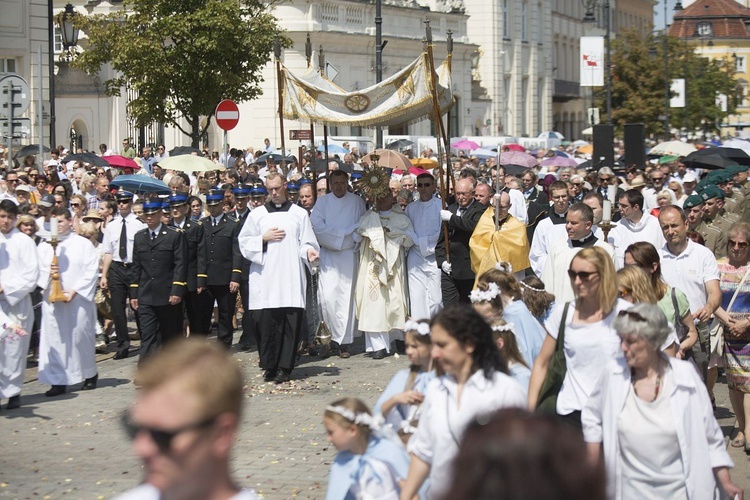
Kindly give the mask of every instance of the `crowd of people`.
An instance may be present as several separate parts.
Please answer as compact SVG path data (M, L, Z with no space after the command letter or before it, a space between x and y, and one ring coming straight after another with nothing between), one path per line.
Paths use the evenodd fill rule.
M209 401L192 422L158 416L176 389L157 375L168 351L184 362L202 357L197 341L215 331L217 341L205 361L217 363L235 351L257 350L265 382L288 383L301 356L350 358L355 338L364 336L365 355L379 361L395 352L406 353L410 365L396 374L372 409L356 398L339 399L325 409L324 426L339 454L332 465L327 498L483 498L502 491L514 499L522 477L528 496L611 498L743 496L728 472L733 466L714 415L714 387L723 369L738 427L729 444L750 454L750 282L750 186L747 165L711 171L689 170L679 157L618 170L542 167L518 168L461 156L440 161L430 149L419 153L427 167L386 168L375 158L348 147L343 159L305 151L299 160L274 157L270 141L257 151L230 150L214 157L218 169L195 173L160 169L164 147L145 148L139 157L127 140L121 152L139 158L139 173L164 181L173 194L162 196L111 189L110 182L125 170L67 161L59 150L39 169L33 156L17 167L6 165L0 188L0 318L2 325L0 396L8 399L7 409L19 408L28 351L39 360L39 380L51 386L46 395L54 398L80 382L84 391L97 388L96 351L113 352L116 361L133 355L132 337L140 338L141 400L125 418L135 440L147 431L163 455L171 450L154 429L213 429L225 443L237 432L239 409ZM222 470L217 488L250 498ZM164 373L192 379L191 368L169 365ZM149 484L164 492L185 484ZM537 151L539 161L565 151ZM190 348L178 347L182 337L191 337ZM224 465L226 443L216 468ZM235 327L243 331L234 345ZM127 328L131 315L137 331Z

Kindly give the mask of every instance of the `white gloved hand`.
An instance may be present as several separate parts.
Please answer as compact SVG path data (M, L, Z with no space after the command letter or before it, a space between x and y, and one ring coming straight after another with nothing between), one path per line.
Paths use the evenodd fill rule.
M446 210L441 210L440 212L440 216L442 221L449 221L453 214L450 211Z
M446 261L445 260L441 266L441 268L446 274L450 275L452 270L452 266L450 262Z

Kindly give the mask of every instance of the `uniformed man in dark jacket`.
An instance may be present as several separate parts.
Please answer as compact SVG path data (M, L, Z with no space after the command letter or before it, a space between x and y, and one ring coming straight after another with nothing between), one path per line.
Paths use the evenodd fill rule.
M249 288L248 281L250 265L250 261L243 258L241 268L241 282L239 290L243 309L242 326L242 334L239 340L238 348L242 351L250 351L253 337L251 325L250 314L248 308L248 294ZM250 200L251 190L250 186L241 184L233 190L234 197L236 202L236 208L228 213L237 219L241 230L250 212L248 205Z
M220 190L210 191L206 198L206 204L210 215L203 219L207 254L207 287L218 307L218 340L223 343L229 348L232 344L233 338L233 327L232 318L234 314L237 293L240 287L241 277L242 256L240 252L237 238L240 230L240 225L237 220L223 212L224 193Z
M182 331L182 307L181 303L185 293L187 268L187 249L184 233L161 222L162 212L162 201L144 203L144 217L147 227L135 234L134 243L133 274L131 306L139 312L141 336L141 360L154 353L166 342L181 335Z
M210 329L213 300L210 293L206 291L207 267L206 241L204 235L204 228L201 221L192 220L187 216L190 210L187 193L177 193L169 197L172 219L170 225L184 232L186 239L188 261L187 266L186 292L184 300L191 335L207 335Z

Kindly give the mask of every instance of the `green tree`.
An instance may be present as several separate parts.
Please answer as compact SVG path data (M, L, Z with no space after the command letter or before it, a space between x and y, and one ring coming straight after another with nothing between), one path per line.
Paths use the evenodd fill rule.
M126 104L138 127L155 120L175 127L191 138L192 147L198 147L200 139L209 126L217 104L223 99L232 99L239 102L255 99L261 92L261 69L271 59L274 37L279 30L277 22L267 5L258 0L125 0L122 11L106 15L79 16L76 23L88 37L87 44L72 64L90 74L95 74L107 63L111 64L116 76L104 82L108 95L118 95L127 84L137 96ZM282 37L282 46L289 46L289 40ZM190 124L183 128L182 117ZM207 118L201 128L201 116Z
M665 89L664 46L664 35L652 33L646 36L637 31L623 31L612 42L612 120L620 133L625 123L644 123L648 135L664 136ZM734 79L734 65L728 58L709 60L696 54L694 47L674 37L667 37L667 49L670 79L685 78L687 89L687 102L685 108L670 108L670 128L686 129L688 133L718 132L718 125L736 110L737 101L737 83ZM605 110L605 87L599 87L594 94L595 105ZM719 94L729 95L727 112L723 112L716 101Z

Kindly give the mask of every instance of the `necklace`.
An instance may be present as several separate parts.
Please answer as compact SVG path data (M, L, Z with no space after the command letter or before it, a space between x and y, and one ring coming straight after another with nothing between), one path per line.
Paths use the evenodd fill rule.
M655 401L658 397L660 390L662 378L661 380L661 371L660 369L661 363L658 363L657 368L657 374L656 379L654 385L654 396L651 402ZM634 369L631 369L631 382L634 390L637 394L635 373Z

